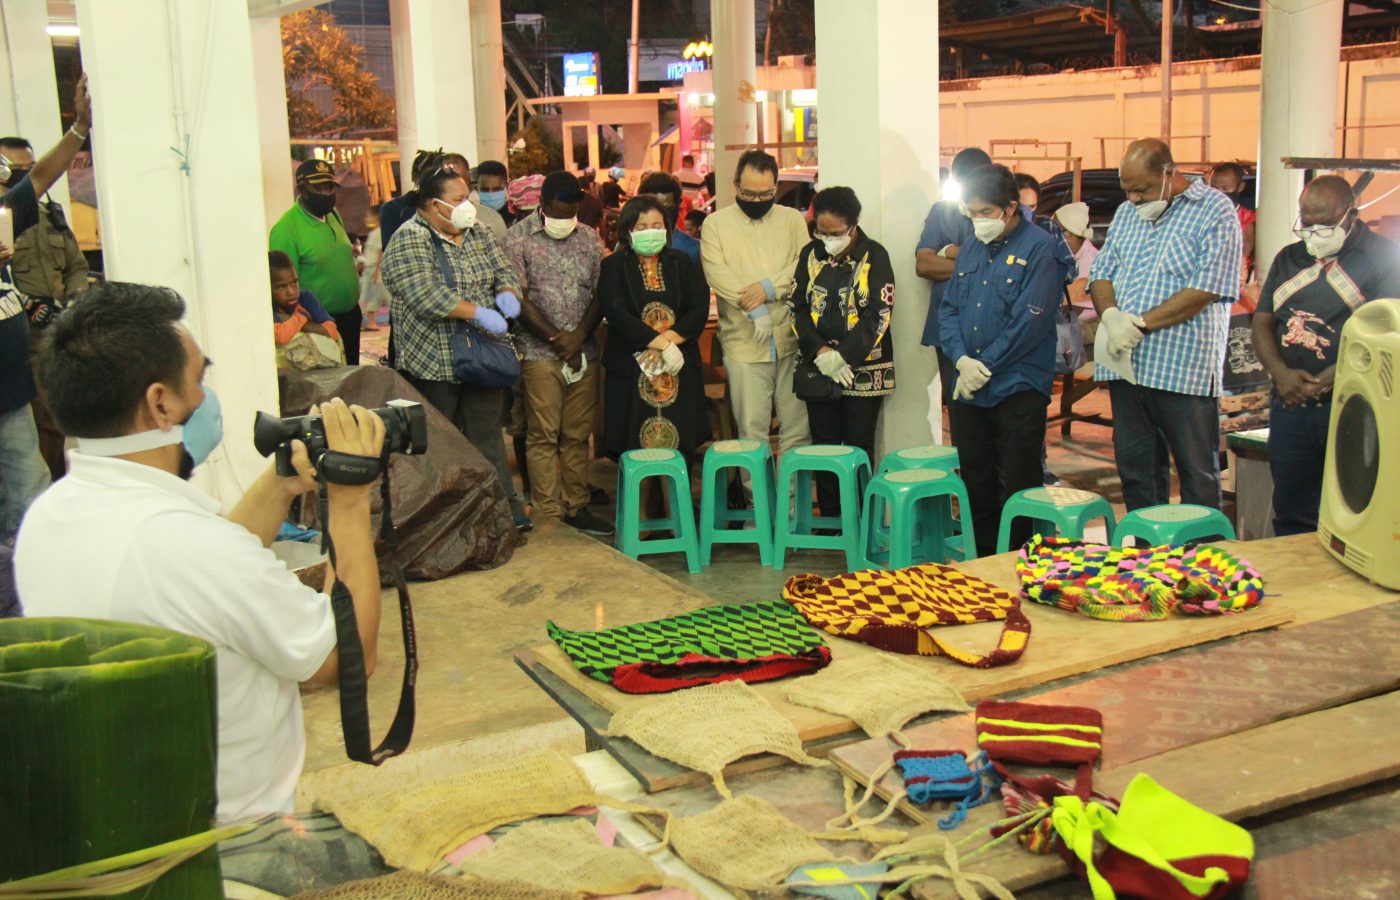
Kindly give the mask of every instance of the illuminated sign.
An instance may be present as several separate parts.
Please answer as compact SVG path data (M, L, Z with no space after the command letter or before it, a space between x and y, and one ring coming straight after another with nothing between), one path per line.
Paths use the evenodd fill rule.
M704 61L700 59L692 59L688 60L669 63L666 68L667 80L676 81L682 80L687 73L698 71L703 71L706 67Z
M563 56L564 96L593 96L599 94L598 73L598 53L568 53Z
M693 42L687 45L683 52L683 58L687 60L708 58L712 56L714 51L713 45L707 41L701 41L699 42Z

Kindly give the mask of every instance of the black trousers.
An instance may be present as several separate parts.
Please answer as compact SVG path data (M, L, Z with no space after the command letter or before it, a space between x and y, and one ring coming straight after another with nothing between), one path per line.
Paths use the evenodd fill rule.
M1170 461L1174 461L1180 484L1181 502L1221 509L1222 499L1219 463L1220 429L1218 399L1155 389L1116 380L1109 382L1114 428L1114 450L1127 510L1170 503Z
M883 397L854 397L846 396L834 401L807 403L811 440L813 444L853 446L865 450L873 466L875 433ZM816 473L816 484L819 507L823 516L838 516L842 512L837 477L828 473Z
M941 392L944 406L949 409L949 444L956 446L957 442L956 424L952 414L952 392L954 388L957 376L955 361L948 358L939 346L935 349L940 378Z
M1024 390L1010 396L995 406L986 408L955 400L950 407L950 420L957 436L962 477L967 487L978 556L995 554L999 523L1006 500L1015 492L1042 485L1041 453L1044 440L1049 398L1035 390ZM1025 543L1031 536L1032 523L1023 517L1011 531L1010 541L1013 549Z
M360 338L363 314L357 305L349 311L342 313L333 313L332 317L341 336L345 352L347 365L358 365L360 353Z

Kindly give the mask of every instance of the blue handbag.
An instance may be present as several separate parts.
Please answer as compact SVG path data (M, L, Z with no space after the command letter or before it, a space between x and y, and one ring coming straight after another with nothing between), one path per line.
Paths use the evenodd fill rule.
M449 339L453 376L464 385L485 390L510 388L518 382L522 372L519 357L509 336L497 337L466 321L459 321L456 333ZM441 270L449 288L456 294L457 288L455 276L440 242L434 239L434 247Z

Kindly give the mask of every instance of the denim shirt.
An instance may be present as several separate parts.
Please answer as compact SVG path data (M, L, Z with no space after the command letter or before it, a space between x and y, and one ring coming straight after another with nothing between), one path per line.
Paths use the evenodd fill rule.
M1047 232L1022 219L1008 236L986 245L977 239L961 245L953 277L948 282L941 303L939 328L942 350L954 363L964 355L979 360L992 372L991 380L966 403L992 408L1011 395L1030 388L1051 397L1056 341L1055 316L1068 272L1064 261Z

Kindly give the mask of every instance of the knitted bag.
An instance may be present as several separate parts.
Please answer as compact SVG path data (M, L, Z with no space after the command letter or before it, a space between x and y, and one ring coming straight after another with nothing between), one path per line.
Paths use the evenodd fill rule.
M1017 776L998 764L997 769L1002 780L1000 787L1005 812L1009 819L1019 819L1032 812L1051 809L1055 797L1074 795L1074 786L1050 775L1031 777ZM1054 828L1051 819L1046 817L1016 835L1018 840L1028 851L1039 854L1064 851L1064 845ZM1095 791L1090 794L1090 800L1115 812L1119 807L1118 800ZM991 829L992 837L999 837L1015 826L1004 825Z
M813 625L829 633L898 653L945 656L966 666L985 668L1009 664L1019 659L1029 640L1031 625L1019 608L1019 599L997 586L952 567L930 563L897 570L867 570L825 578L810 574L792 577L784 586L783 596ZM1004 619L1005 624L996 648L983 657L947 646L924 630L935 625L962 624Z
M995 763L1019 763L1037 766L1077 766L1076 789L1081 797L1087 797L1091 788L1093 766L1101 756L1102 716L1097 710L1081 707L1045 705L1006 701L983 700L976 705L975 714L978 745Z
M992 799L999 781L985 752L975 760L976 769L970 767L965 753L960 750L901 750L894 754L895 764L901 769L909 800L920 805L936 800L957 800L957 806L948 816L938 822L939 828L945 830L956 828L965 819L967 811ZM990 781L984 780L984 776L990 776Z
M1247 880L1255 846L1248 831L1195 806L1164 788L1141 772L1128 785L1117 813L1097 803L1085 803L1076 795L1055 798L1052 824L1068 849L1071 864L1088 880L1094 900L1112 900L1117 893L1163 900L1217 900Z
M777 600L749 604L707 607L678 616L594 632L570 631L548 621L547 632L582 673L627 693L662 693L702 684L734 680L755 683L818 670L830 663L830 651L821 636L789 605Z
M1237 559L1215 546L1162 546L1142 549L1088 544L1068 538L1035 535L1020 552L1016 565L1025 598L1100 619L1120 621L1150 621L1164 618L1175 609L1186 615L1230 614L1257 607L1263 596L1263 581L1258 571L1245 560Z

